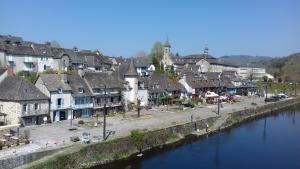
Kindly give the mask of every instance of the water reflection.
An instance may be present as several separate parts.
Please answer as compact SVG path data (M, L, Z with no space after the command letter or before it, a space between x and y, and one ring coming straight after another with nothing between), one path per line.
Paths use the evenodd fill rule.
M220 138L220 135L218 132L218 135L216 139L215 152L215 158L214 159L216 168L219 168L220 160L220 151L219 153L220 149L219 151L220 141L219 142Z
M265 142L267 138L267 118L265 118L264 121L263 134L262 140Z

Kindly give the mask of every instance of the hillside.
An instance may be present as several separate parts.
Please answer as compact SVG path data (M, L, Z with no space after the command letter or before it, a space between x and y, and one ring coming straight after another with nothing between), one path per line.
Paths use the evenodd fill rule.
M225 62L226 62L241 66L254 66L258 67L257 62L264 61L268 61L272 59L272 57L264 56L258 56L242 55L230 55L226 56L223 56L219 58ZM259 65L259 67L264 67L263 65ZM254 64L255 62L255 66Z
M272 60L268 61L259 61L261 62L256 64L261 64L265 65L266 68L268 73L272 74L276 78L281 79L285 81L291 81L293 80L300 81L300 53L294 53L296 54L292 54L286 57L278 58L273 58Z

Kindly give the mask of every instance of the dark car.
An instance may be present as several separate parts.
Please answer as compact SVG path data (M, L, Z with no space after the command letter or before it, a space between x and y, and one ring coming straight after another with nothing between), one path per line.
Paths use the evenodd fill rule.
M267 99L266 97L265 102L273 102L281 100L280 99L280 97L278 96L273 96L268 98Z

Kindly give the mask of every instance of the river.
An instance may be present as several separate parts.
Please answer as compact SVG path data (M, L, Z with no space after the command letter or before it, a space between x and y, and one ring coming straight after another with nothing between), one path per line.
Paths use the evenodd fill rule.
M276 114L246 123L239 126L213 135L206 138L198 139L188 139L179 145L158 150L154 150L146 153L142 158L136 158L129 160L118 162L111 166L107 166L107 168L114 169L200 169L300 169L300 107L296 106L288 109L282 110Z

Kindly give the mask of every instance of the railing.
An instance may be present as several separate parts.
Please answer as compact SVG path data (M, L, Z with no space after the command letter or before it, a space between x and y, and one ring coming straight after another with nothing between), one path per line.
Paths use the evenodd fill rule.
M93 108L93 103L88 103L84 104L76 104L72 105L72 108L76 109L89 108Z
M106 107L112 107L121 106L121 102L110 102L106 104ZM95 103L94 107L96 108L100 108L104 107L104 102L103 104L101 103L102 104L98 103L100 104Z
M22 112L22 116L25 116L38 115L48 114L48 110L28 110L30 111Z

